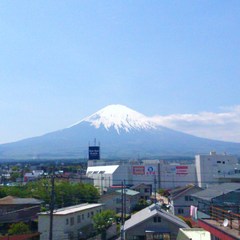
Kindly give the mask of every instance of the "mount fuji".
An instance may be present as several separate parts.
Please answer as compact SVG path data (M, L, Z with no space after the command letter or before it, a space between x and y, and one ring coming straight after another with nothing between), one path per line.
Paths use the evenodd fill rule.
M0 145L0 159L44 159L75 158L87 158L88 154L88 147L89 143L96 139L100 142L101 148L101 157L107 159L119 159L156 158L162 156L193 156L198 153L206 153L212 150L220 152L227 152L231 154L240 154L240 143L235 143L211 140L194 136L167 128L160 125L153 119L122 105L110 105L87 117L73 125L64 129L46 134L42 136L30 138L15 142Z

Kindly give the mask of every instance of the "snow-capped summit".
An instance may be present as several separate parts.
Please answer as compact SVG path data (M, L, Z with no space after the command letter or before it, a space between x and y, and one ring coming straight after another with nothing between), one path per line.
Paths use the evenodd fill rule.
M103 126L108 130L112 127L120 134L120 131L123 130L127 132L134 130L148 129L152 129L156 128L156 123L155 123L149 118L142 114L127 107L126 106L117 104L118 105L110 105L102 109L88 117L87 117L81 121L89 122L90 124L96 128Z

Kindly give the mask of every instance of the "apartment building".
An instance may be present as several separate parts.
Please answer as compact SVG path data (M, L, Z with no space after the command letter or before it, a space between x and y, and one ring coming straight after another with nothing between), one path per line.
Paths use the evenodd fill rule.
M53 239L77 239L86 238L88 234L92 232L93 226L92 217L97 213L101 212L103 209L103 204L99 204L93 203L94 204L87 203L55 210L53 214ZM47 212L43 212L39 213L38 218L38 230L40 233L40 240L49 240L50 219L50 215L49 211Z

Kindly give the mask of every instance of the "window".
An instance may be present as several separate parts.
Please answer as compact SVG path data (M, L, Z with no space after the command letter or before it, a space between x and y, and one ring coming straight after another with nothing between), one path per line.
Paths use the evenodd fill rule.
M178 214L183 214L184 213L184 209L180 208L178 210Z
M82 214L82 220L84 220L84 214Z
M90 217L90 213L88 211L87 215L88 219Z
M66 225L70 224L69 223L69 219L66 219Z
M165 233L151 232L147 232L146 235L146 240L170 240L170 233ZM141 239L139 238L133 238L136 239Z
M193 200L192 196L187 196L189 195L185 196L185 201L193 201Z
M81 221L81 215L78 215L77 218L77 222L80 223Z
M225 161L221 162L224 164L225 164Z
M71 226L74 225L74 217L71 217L70 220L70 224Z
M221 161L217 161L217 163L221 163Z
M161 222L161 217L154 217L153 220L155 222Z
M91 216L95 215L94 214L93 210L91 213Z

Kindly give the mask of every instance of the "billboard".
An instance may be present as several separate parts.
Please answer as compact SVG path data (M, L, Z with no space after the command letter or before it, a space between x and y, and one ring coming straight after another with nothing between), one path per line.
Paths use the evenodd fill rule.
M98 146L89 146L89 160L100 160L100 147Z
M176 174L179 175L187 175L188 173L188 166L184 166L183 165L179 166L176 166Z
M145 166L133 166L132 169L132 174L135 175L145 175Z
M156 173L156 166L146 166L145 171L145 175L155 175Z

